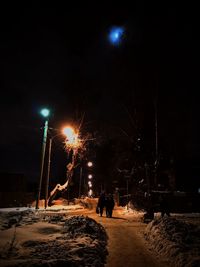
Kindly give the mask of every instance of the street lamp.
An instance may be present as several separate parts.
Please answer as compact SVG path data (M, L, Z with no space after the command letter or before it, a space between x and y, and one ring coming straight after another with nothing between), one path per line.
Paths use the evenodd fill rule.
M88 167L92 167L93 166L93 162L90 161L87 163Z
M78 137L78 135L74 130L72 127L68 126L64 128L63 129L63 133L66 137L66 147L69 148L74 149L79 147L80 145L80 141Z
M81 148L82 144L81 140L79 139L78 135L72 127L68 126L63 129L62 132L66 137L65 142L65 147L67 151L72 151L72 162L67 165L67 180L63 185L57 184L54 189L50 192L49 203L54 198L58 191L62 191L66 189L69 184L73 174L73 170L75 166L75 164L76 154L78 153L78 149ZM48 192L48 183L49 178L47 178L46 198L47 200ZM48 174L49 177L50 167L50 152L49 154ZM51 140L50 143L50 150L49 150L51 153Z
M80 174L79 189L79 198L81 195L81 191L82 177L83 172L82 169L82 165L80 168ZM87 165L90 169L93 165L93 162L89 161L88 163L87 161ZM83 185L84 192L83 195L85 192L86 187L85 182L85 178L84 176ZM88 177L90 179L93 177L92 174L89 174Z
M47 175L46 181L45 192L45 209L46 209L48 205L47 201L48 203L48 197L49 181L50 173L51 159L52 143L53 139L58 136L62 134L57 134L52 137L50 137L49 142L48 157Z
M51 162L51 158L52 142L54 138L60 135L65 135L66 137L67 138L65 144L66 142L68 146L72 146L74 141L75 134L73 128L69 127L65 127L62 131L62 133L57 134L52 137L50 137L49 142L48 159L47 177L46 181L45 192L45 209L47 208L48 204L48 196L49 182L50 170Z
M48 109L45 108L41 110L40 114L44 117L46 118L45 123L43 136L42 151L41 160L40 177L38 191L38 193L36 201L36 209L39 209L39 203L41 192L42 181L43 175L44 165L44 161L46 145L47 138L48 126L48 119L50 112Z

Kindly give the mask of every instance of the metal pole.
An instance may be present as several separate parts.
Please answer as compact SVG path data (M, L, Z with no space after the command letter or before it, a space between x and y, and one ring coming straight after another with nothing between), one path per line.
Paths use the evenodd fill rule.
M128 204L129 196L128 198L129 190L129 182L127 177L127 210L128 208Z
M79 187L79 199L81 196L81 190L82 176L82 167L80 167L80 174Z
M48 198L49 181L50 172L51 160L51 154L52 142L52 138L50 138L49 141L49 145L48 158L48 162L47 177L46 181L45 194L45 209L47 208L48 204L47 202Z
M47 138L48 126L48 120L46 120L45 123L44 131L43 140L42 151L41 162L40 177L39 183L38 194L36 201L36 209L39 209L39 203L41 192L42 180L43 176L44 162L45 155L46 143Z
M150 193L150 181L148 171L148 165L149 164L145 163L146 176L147 186L147 199L149 199Z
M157 176L158 160L158 123L157 108L157 98L156 96L155 105L155 169L154 184L155 188L157 185Z

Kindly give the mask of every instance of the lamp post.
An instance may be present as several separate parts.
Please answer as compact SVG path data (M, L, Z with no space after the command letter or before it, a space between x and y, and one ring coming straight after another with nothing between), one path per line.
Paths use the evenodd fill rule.
M73 134L73 129L71 127L67 127L63 129L62 133L54 135L53 137L50 137L49 142L48 159L47 175L45 189L45 209L47 208L48 204L48 197L49 185L49 181L51 165L51 159L52 143L54 138L60 135L65 135L67 138L69 135L71 139Z
M83 166L80 166L80 171L79 186L79 199L81 196L82 180L82 177L84 177L83 182L83 192L84 190L83 194L85 194L85 176L83 176ZM93 165L93 162L89 161L88 163L87 161L87 165L90 169ZM88 176L89 180L90 178L91 180L92 176L90 173Z
M49 146L48 157L48 161L47 176L46 182L45 193L45 209L46 209L48 205L47 200L48 202L48 197L49 181L50 172L51 158L51 154L52 142L53 138L50 138L49 141Z
M50 170L51 158L51 154L52 142L55 137L62 134L58 134L49 139L49 143L48 168L46 184L45 201L45 209L48 205L48 203L46 202L50 201L51 202L53 198L54 198L58 191L62 191L66 189L68 186L70 182L71 177L72 177L75 160L75 156L77 152L79 147L80 147L81 143L78 137L78 136L77 132L76 134L73 128L68 126L69 127L65 127L62 132L66 137L65 142L65 149L68 151L73 151L72 160L72 162L67 165L67 180L63 185L57 184L54 189L50 192L50 196L48 201L48 194L49 178Z
M36 201L36 209L39 209L39 203L41 192L42 180L43 176L44 164L45 153L46 147L47 136L48 128L48 118L50 113L48 109L42 109L40 113L41 113L42 116L46 118L44 129L43 137L42 150L41 160L40 175L38 191L38 193Z
M88 193L89 198L90 196L91 198L93 193L92 186L92 180L93 176L90 172L90 174L88 174L88 180L89 178L88 183L89 190ZM91 168L93 167L93 162L89 161L87 164L88 167Z
M79 187L79 198L81 198L81 191L82 177L82 166L80 166L80 174Z

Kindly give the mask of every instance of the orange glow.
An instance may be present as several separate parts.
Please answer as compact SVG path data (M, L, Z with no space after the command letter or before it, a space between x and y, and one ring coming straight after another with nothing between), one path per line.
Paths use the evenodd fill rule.
M66 139L65 144L67 148L79 148L81 145L81 143L78 137L78 135L74 130L72 127L68 126L63 129L63 133L66 137Z

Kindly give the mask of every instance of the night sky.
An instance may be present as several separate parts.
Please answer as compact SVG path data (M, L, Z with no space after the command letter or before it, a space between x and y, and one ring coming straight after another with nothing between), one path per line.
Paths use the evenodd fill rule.
M112 131L118 127L127 129L128 117L126 110L137 110L138 118L146 132L151 136L154 128L154 103L157 96L158 102L158 134L159 148L173 156L179 162L189 162L190 166L199 167L200 158L199 95L199 58L198 54L199 46L199 33L197 7L180 5L164 6L142 4L135 4L131 7L125 4L110 6L101 4L97 5L78 6L47 5L43 6L35 3L31 6L17 4L1 7L0 76L1 95L0 102L0 123L1 127L0 136L0 172L18 172L23 173L30 179L38 179L43 125L45 120L39 114L41 107L49 107L52 113L49 123L51 127L58 129L65 124L80 117L85 114L83 127L88 127L94 131L101 129ZM109 43L108 36L109 31L112 26L123 26L125 30L121 44L116 47ZM62 151L62 144L55 144Z

